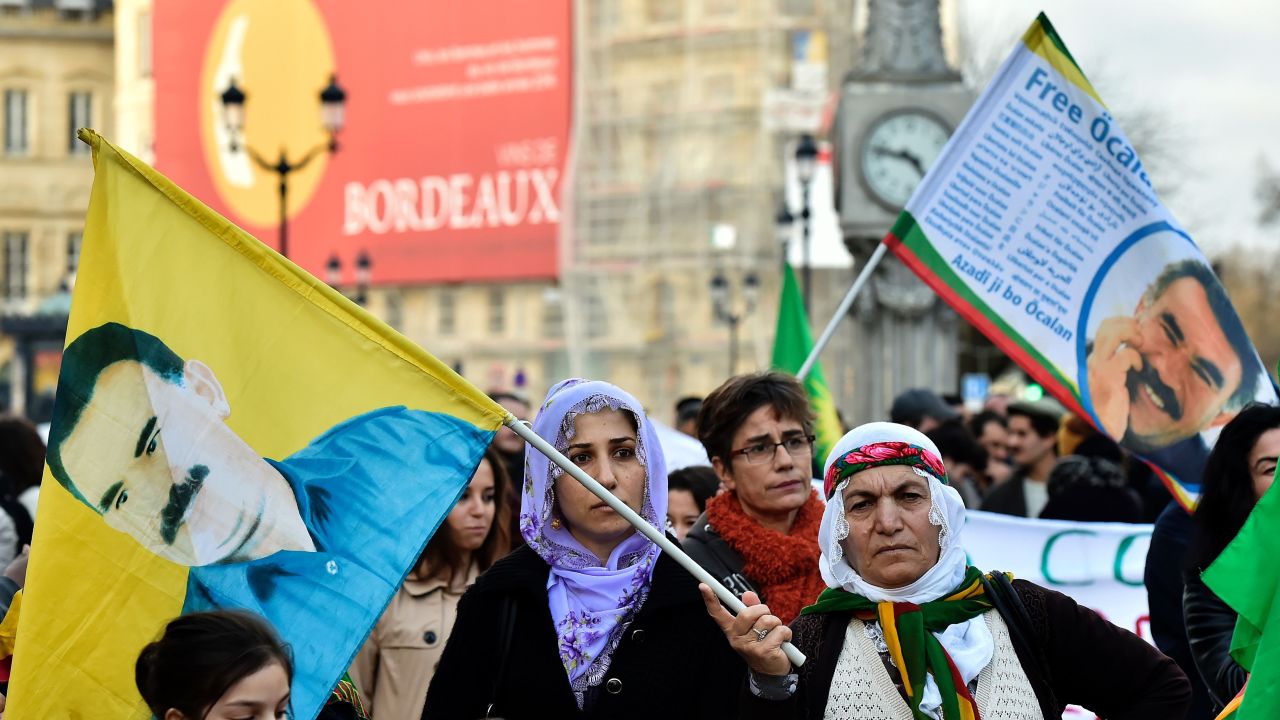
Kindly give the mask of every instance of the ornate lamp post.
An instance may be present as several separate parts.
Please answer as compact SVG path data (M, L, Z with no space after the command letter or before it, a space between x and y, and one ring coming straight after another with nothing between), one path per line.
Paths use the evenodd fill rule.
M795 151L795 160L798 178L801 184L802 208L800 218L802 222L804 304L807 315L811 310L812 283L811 266L811 235L810 220L811 216L810 187L816 169L818 149L813 137L808 134L801 136Z
M322 152L336 153L338 149L337 135L345 126L345 108L346 92L336 83L336 75L331 75L327 86L320 91L319 96L322 124L329 136L328 141L315 146L296 161L290 161L283 145L280 150L278 160L273 163L266 160L263 155L239 140L243 132L247 94L238 87L233 77L220 97L224 113L224 120L230 136L229 150L234 153L244 149L259 167L278 176L280 204L279 219L279 253L288 258L287 209L288 177L290 173L302 170L313 158Z
M717 320L728 325L730 335L729 352L729 376L733 375L737 370L738 328L744 318L752 313L757 305L759 286L759 278L753 273L747 273L742 279L741 294L744 302L740 308L735 305L729 280L720 270L710 280L709 287Z

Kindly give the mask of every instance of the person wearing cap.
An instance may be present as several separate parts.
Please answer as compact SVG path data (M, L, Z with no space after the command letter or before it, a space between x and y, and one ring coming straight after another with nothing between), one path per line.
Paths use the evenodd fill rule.
M1044 397L1037 401L1012 403L1008 409L1008 433L1007 444L1010 460L1016 469L1010 479L990 490L982 504L981 510L1022 517L1036 518L1048 502L1048 479L1057 459L1057 437L1060 421L1065 412L1064 408L1052 398Z
M922 388L908 389L895 398L889 412L891 421L916 429L923 433L927 433L946 422L959 417L958 413L948 406L938 394L930 390Z
M722 607L705 584L700 587L707 610L749 668L737 715L743 718L923 720L978 718L1017 720L1061 718L1067 703L1077 704L1112 720L1161 720L1184 717L1190 693L1187 678L1177 665L1141 638L1113 624L1061 593L968 564L963 541L966 512L933 443L919 432L901 425L880 422L859 426L841 439L826 459L824 477L825 508L820 529L820 570L827 589L788 626L752 593L742 599L747 606L735 618ZM790 640L807 658L795 669L780 647Z

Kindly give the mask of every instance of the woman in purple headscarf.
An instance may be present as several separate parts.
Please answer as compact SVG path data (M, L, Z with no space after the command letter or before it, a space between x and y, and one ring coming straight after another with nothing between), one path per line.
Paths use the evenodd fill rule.
M696 581L630 524L534 448L527 450L519 528L527 543L487 570L460 601L455 625L428 692L423 718L704 718L731 715L745 667L704 611ZM571 378L551 389L532 426L535 431L655 527L665 527L667 490L665 462L653 428L639 403L628 393L608 383Z

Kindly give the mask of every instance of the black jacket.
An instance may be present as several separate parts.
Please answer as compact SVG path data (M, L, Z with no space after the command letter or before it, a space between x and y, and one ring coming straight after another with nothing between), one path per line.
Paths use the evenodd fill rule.
M1037 657L1029 657L1015 645L1018 657L1047 719L1061 717L1067 703L1079 704L1109 720L1182 720L1191 694L1187 679L1177 665L1143 640L1109 622L1064 595L1017 579L1013 584L1028 613ZM793 642L807 657L796 693L787 701L771 701L757 697L742 689L742 718L817 720L823 716L835 668L851 616L850 612L803 615L792 624Z
M731 718L746 669L706 611L695 580L664 552L656 562L650 593L614 652L606 679L589 696L587 712L579 711L559 654L547 597L548 565L528 546L519 548L484 572L459 601L456 621L429 688L423 718L465 720L484 717L490 701L494 699L493 717L512 718ZM499 627L504 597L515 599L515 627L501 682L495 695L492 686L499 661Z
M1151 636L1155 646L1175 661L1188 677L1192 687L1192 702L1186 720L1212 720L1216 714L1213 710L1213 702L1195 665L1188 642L1183 610L1184 579L1183 574L1194 529L1192 518L1177 502L1171 500L1155 522L1144 569L1144 583L1148 601Z
M682 543L682 547L691 558L740 598L747 591L756 592L763 602L767 602L754 582L743 574L745 559L716 533L705 512L698 518Z
M1016 471L1008 480L990 489L981 506L982 511L997 513L1020 517L1027 517L1028 513L1023 483L1025 475L1022 471Z
M1197 669L1215 703L1215 709L1219 710L1239 693L1247 678L1247 672L1228 655L1238 615L1212 591L1203 582L1197 574L1192 573L1187 576L1183 599L1183 606L1190 651Z

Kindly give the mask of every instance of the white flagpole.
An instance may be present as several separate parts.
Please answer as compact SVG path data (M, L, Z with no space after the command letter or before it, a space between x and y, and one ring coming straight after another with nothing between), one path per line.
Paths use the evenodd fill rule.
M699 581L708 585L725 606L736 614L746 608L738 598L665 536L664 532L650 524L637 513L620 500L523 423L509 415L505 425L547 457L617 512L645 536L651 540ZM795 667L803 666L806 656L789 642L782 644L781 649Z
M816 362L821 352L834 333L840 321L848 312L856 298L887 251L887 246L881 241L856 278L854 282L798 372L795 377L802 383Z

